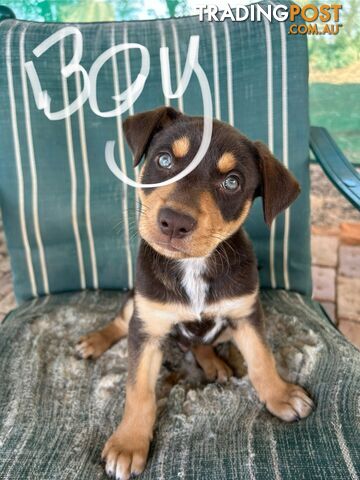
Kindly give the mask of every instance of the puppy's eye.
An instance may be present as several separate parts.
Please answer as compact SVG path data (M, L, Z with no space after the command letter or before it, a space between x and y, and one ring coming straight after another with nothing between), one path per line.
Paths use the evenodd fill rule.
M160 167L168 169L172 168L173 162L171 155L167 153L163 153L159 155L158 159L158 163Z
M237 175L229 175L222 183L223 188L230 191L235 191L239 189L240 185L240 181Z

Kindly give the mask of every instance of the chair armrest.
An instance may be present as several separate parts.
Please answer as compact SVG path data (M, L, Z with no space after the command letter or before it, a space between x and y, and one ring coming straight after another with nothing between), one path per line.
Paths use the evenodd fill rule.
M0 21L8 19L15 19L15 15L13 11L8 7L6 6L0 5Z
M360 211L360 175L344 155L337 145L334 140L326 129L321 127L310 127L310 147L316 159L328 177L338 190Z

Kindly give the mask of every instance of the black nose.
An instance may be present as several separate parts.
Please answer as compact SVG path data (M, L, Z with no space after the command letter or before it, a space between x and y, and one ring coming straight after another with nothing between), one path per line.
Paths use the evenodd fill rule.
M172 238L182 238L190 234L194 229L196 225L196 220L189 215L177 212L169 208L163 208L159 211L158 220L159 226L161 231L166 235Z

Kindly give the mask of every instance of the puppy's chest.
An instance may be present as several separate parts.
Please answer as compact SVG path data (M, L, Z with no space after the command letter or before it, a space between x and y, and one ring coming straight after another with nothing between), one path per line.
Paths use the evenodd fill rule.
M204 276L206 267L204 259L191 259L181 263L182 276L181 285L188 299L190 309L193 313L195 317L193 321L180 322L175 326L173 331L182 343L212 343L228 325L228 321L224 315L220 312L213 312L208 307L207 300L210 287Z
M181 262L181 285L187 296L191 308L196 315L201 315L205 308L209 289L209 284L205 279L204 274L206 269L206 265L204 259L190 259Z

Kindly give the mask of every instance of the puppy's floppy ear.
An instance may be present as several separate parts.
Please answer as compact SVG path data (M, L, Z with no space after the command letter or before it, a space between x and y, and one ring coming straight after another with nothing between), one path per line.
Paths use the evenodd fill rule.
M137 114L129 117L123 122L123 127L126 139L134 156L134 167L136 167L140 162L148 147L151 140L154 135L182 114L171 107L161 107L156 109Z
M300 186L293 175L273 156L267 146L257 140L254 144L258 152L260 164L261 183L259 192L263 199L263 206L264 218L267 225L270 226L273 220L280 212L284 210L296 199L300 192Z

